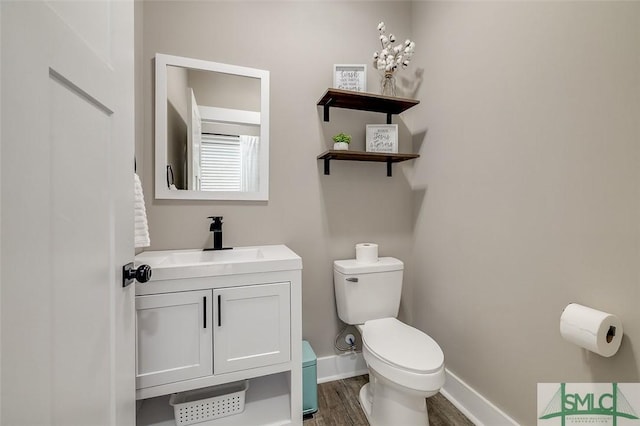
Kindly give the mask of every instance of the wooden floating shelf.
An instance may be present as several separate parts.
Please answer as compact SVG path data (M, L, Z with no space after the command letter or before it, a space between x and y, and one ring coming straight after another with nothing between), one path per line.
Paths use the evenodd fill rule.
M324 175L330 175L330 160L362 161L375 162L383 162L387 164L387 176L392 177L392 169L391 164L419 158L419 154L393 153L378 153L358 151L340 150L327 150L316 158L324 160Z
M366 111L379 112L387 114L387 124L391 124L391 118L393 114L399 114L412 107L420 103L420 101L413 99L384 96L375 94L351 91L347 90L329 88L316 105L324 107L324 121L329 121L329 108L333 107Z

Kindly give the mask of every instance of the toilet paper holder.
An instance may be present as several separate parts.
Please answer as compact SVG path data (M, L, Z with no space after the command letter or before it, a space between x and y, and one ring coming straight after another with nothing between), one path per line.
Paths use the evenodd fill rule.
M616 354L620 347L624 332L622 321L616 315L597 310L593 308L575 303L571 303L564 308L560 318L560 332L563 338L571 343L590 351L605 357L610 357Z
M607 343L611 343L616 334L616 328L614 325L610 325L608 330L606 334L606 339ZM576 302L572 302L570 303L574 303ZM564 313L564 308L563 311Z

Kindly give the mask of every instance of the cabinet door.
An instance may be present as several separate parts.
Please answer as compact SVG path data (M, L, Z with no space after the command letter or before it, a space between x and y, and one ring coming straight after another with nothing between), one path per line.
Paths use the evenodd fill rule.
M214 290L214 365L214 373L218 374L282 363L290 360L290 282L219 289Z
M211 290L204 290L140 296L136 296L136 388L142 388L210 375L212 374L212 294Z

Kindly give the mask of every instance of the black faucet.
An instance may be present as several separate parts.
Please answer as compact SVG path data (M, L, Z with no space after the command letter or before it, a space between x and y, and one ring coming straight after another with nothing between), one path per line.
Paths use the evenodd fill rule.
M231 247L224 248L222 241L223 236L222 231L222 227L223 221L222 223L223 216L212 216L208 218L213 220L210 226L210 230L213 234L213 248L206 248L203 250L224 250L231 249Z

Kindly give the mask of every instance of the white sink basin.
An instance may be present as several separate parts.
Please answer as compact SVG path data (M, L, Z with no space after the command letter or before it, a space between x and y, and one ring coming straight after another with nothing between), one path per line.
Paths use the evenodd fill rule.
M256 260L264 258L262 251L258 248L236 248L238 249L211 251L197 250L187 250L170 252L167 256L163 258L162 263L178 266L183 265L193 265L209 263L224 262L239 262Z
M135 257L135 265L148 264L152 269L151 282L172 279L253 273L300 269L302 268L301 258L286 246L282 245L270 245L266 246L240 247L227 250L208 251L200 250L181 250L149 251L141 253Z

